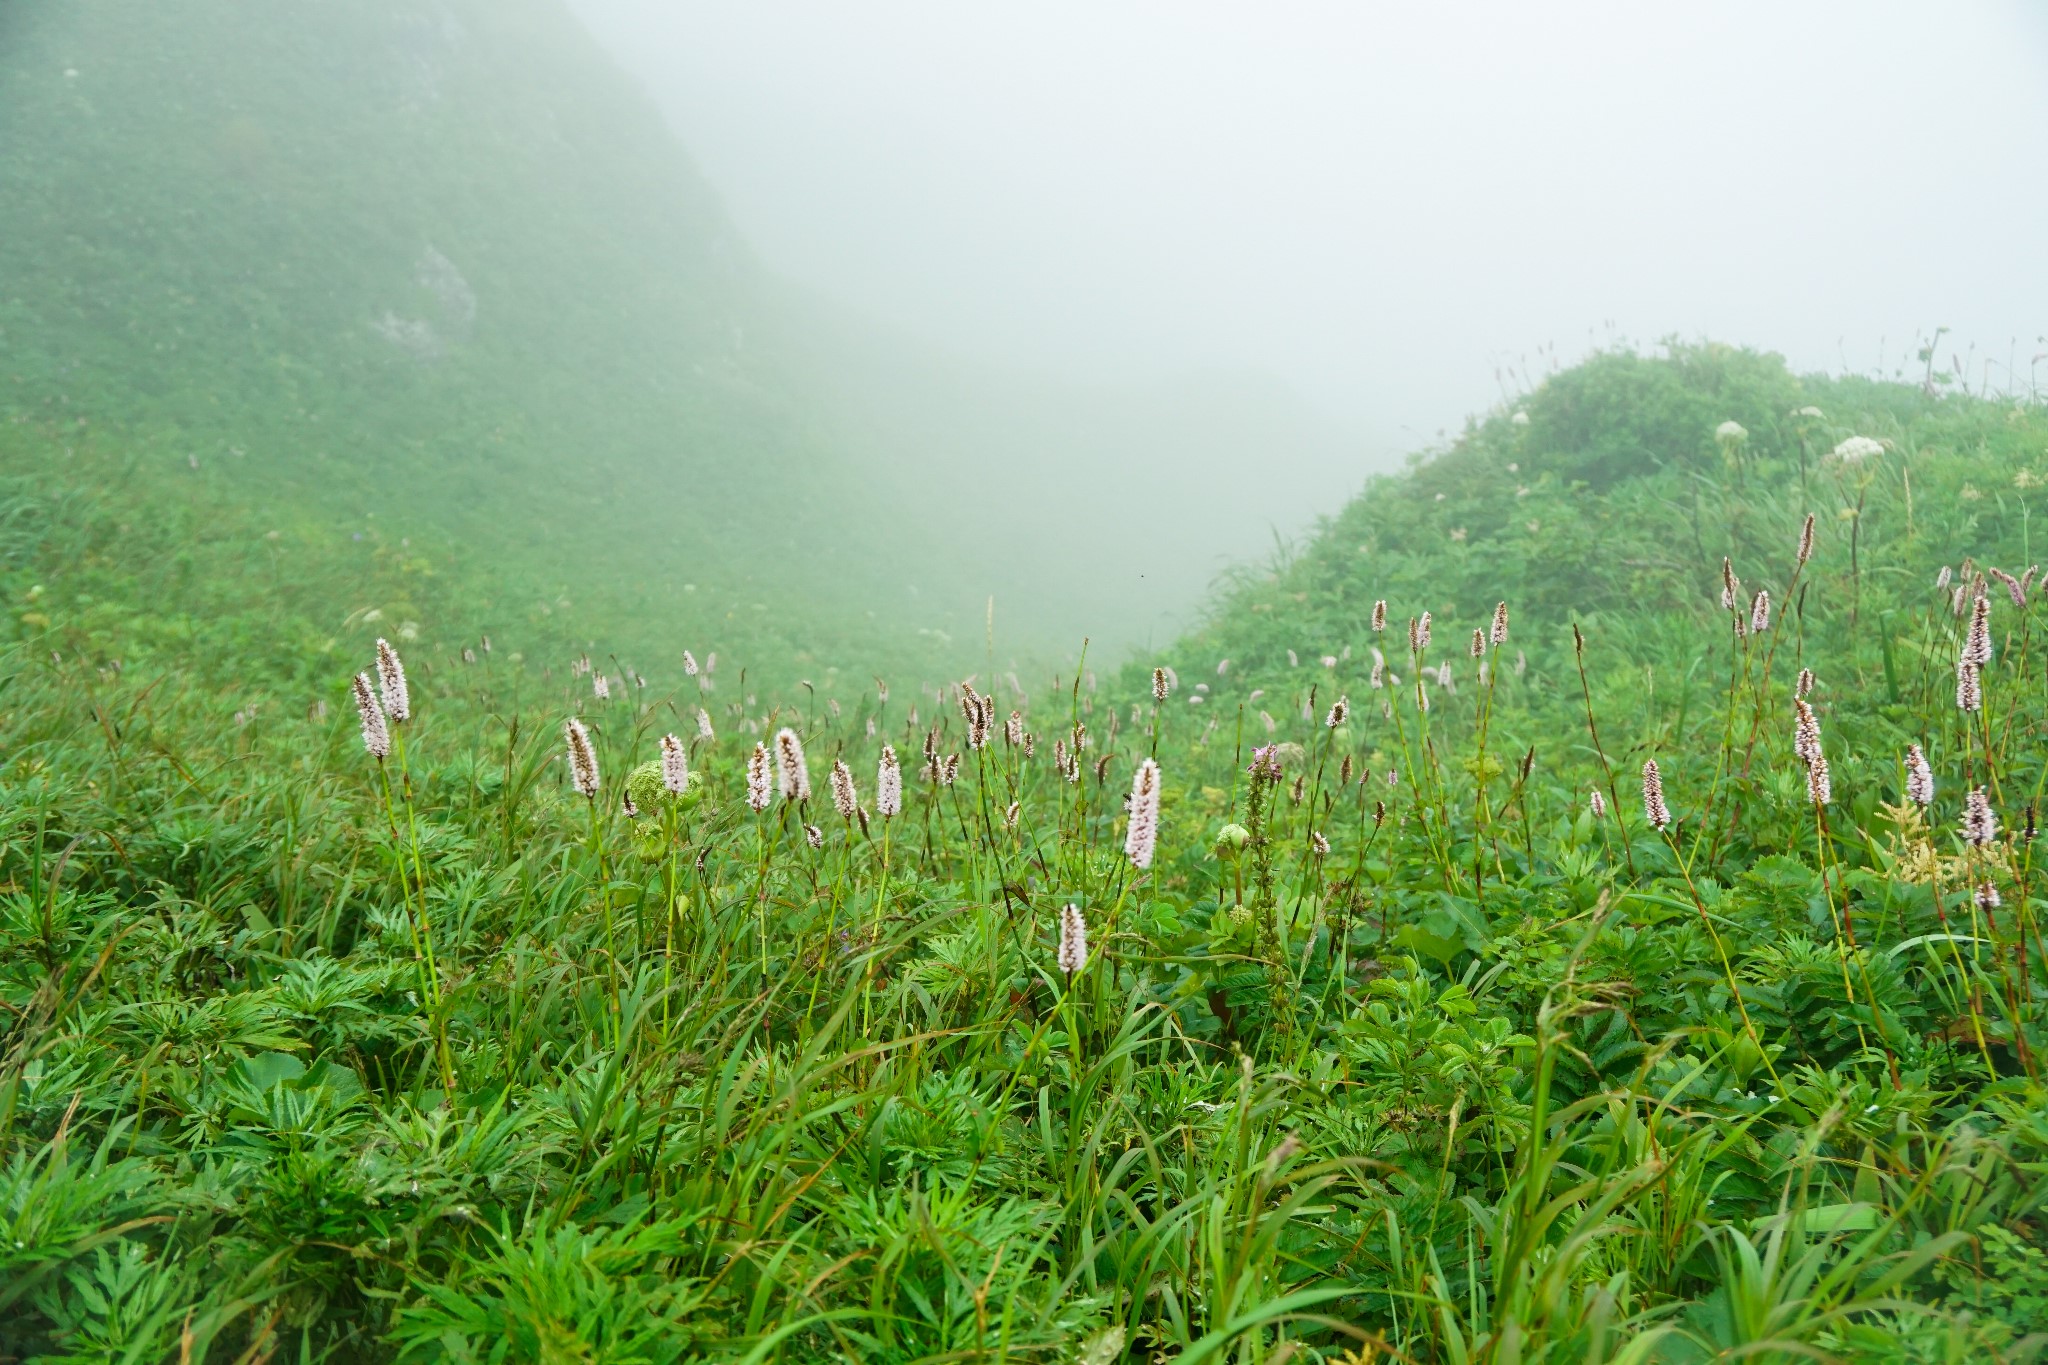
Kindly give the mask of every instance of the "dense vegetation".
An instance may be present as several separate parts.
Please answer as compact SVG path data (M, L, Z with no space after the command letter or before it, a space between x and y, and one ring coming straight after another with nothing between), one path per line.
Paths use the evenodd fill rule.
M564 11L543 2L319 5L259 23L237 4L102 3L13 5L0 12L0 173L10 188L0 205L0 415L49 433L58 448L96 445L149 482L203 482L208 500L277 509L330 533L406 539L500 577L515 621L566 590L628 624L660 599L705 628L679 590L687 580L734 602L865 581L857 550L817 534L842 513L877 509L858 474L812 429L793 362L747 332L771 308L771 293L673 139ZM748 620L752 635L792 650L798 634ZM776 488L779 517L758 516L765 488Z
M662 118L558 0L352 0L252 9L238 0L23 0L0 11L0 422L44 435L34 452L93 452L172 503L199 496L314 537L377 539L497 582L495 628L549 630L566 596L595 647L645 654L679 631L745 648L787 684L821 669L979 657L990 594L1006 640L1067 650L1078 645L1072 609L1117 584L1125 610L1087 629L1140 639L1161 610L1189 607L1223 555L1261 547L1268 515L1298 521L1316 509L1304 479L1223 506L1172 483L1189 458L1222 464L1252 450L1278 470L1331 459L1344 442L1287 396L1216 379L1154 394L989 374L846 315L765 271ZM1180 517L1130 530L1120 502L1138 494L1171 499ZM1085 563L1061 551L1052 527L1094 545ZM993 527L974 515L1000 488L1007 514ZM1099 496L1073 499L1071 479L1086 478Z
M1379 1360L2032 1359L2048 1329L2044 978L2031 862L2048 694L2028 533L2048 457L2041 409L1858 381L1794 379L1773 358L1709 347L1594 357L1364 493L1296 553L1236 579L1201 630L1155 660L930 687L849 667L800 689L755 686L775 662L674 647L645 672L538 633L515 651L476 635L488 587L387 543L269 528L193 497L139 517L117 489L59 494L34 479L1 489L6 648L0 674L0 1350L66 1360ZM386 636L405 660L408 702L358 713L350 684ZM776 768L784 726L805 750L808 798ZM1669 823L1646 819L1642 767L1655 760ZM902 766L901 810L881 796L885 742ZM1956 660L1984 643L1977 710ZM1932 793L1909 786L1908 746L1925 751ZM46 436L17 426L18 469Z

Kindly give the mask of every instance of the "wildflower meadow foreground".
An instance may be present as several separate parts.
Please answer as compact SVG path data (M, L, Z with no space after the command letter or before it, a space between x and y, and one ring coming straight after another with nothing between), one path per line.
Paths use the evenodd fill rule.
M1309 546L1231 578L1196 631L1132 661L966 662L945 679L797 669L661 632L621 657L359 619L301 675L250 683L123 616L92 615L61 579L5 657L5 898L0 900L0 1341L14 1357L73 1360L1560 1362L2037 1359L2048 1329L2043 891L2034 872L2048 717L2048 596L2025 536L2048 431L2039 407L1793 380L1779 368L1707 351L1567 371L1333 517ZM1614 413L1655 413L1669 461L1625 478L1597 464ZM120 539L83 523L74 564L113 574Z

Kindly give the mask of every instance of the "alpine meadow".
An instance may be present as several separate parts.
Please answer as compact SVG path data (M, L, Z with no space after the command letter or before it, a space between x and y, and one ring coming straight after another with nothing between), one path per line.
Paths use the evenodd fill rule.
M1939 331L1882 374L1685 336L1509 370L1470 419L1389 464L1289 387L1227 376L1148 385L1011 370L864 317L764 265L677 133L559 0L0 0L0 1362L325 1362L1651 1365L1717 1361L2025 1362L2048 1356L2048 870L2032 866L2048 804L2048 584L2030 518L2048 507L2048 407L2024 363L1971 369Z

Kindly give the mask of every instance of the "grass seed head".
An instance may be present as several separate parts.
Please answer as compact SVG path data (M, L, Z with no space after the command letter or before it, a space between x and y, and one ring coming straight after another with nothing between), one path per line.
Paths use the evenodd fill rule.
M1269 1179L1303 1150L1303 1143L1298 1134L1289 1132L1282 1140L1268 1155L1265 1162L1265 1173Z

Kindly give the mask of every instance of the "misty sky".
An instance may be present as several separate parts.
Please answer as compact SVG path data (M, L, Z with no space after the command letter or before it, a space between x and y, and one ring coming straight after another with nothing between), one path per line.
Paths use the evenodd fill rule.
M1801 368L1888 370L1936 324L2002 371L2015 346L2022 384L2048 321L2048 9L2008 4L1435 5L1146 3L1042 0L1026 5L923 0L572 0L600 38L654 95L764 261L780 273L943 344L998 359L1106 376L1217 366L1272 372L1392 450L1414 446L1499 398L1497 368L1573 359L1598 340L1709 336L1783 351Z

